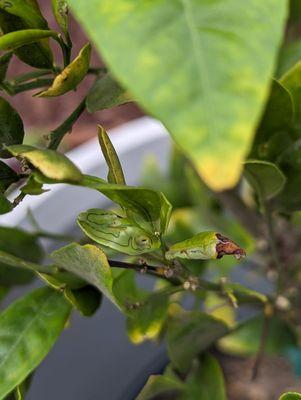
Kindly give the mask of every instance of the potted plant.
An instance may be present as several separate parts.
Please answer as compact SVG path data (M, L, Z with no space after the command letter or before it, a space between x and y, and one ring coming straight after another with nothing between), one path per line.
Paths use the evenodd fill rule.
M20 116L4 97L0 98L0 140L2 144L0 170L0 211L8 218L28 196L41 196L47 188L63 183L105 196L113 207L82 208L76 219L85 239L73 240L38 228L33 234L17 228L0 227L1 297L5 297L11 287L37 278L44 284L11 303L0 315L0 398L24 398L35 370L50 350L68 323L72 309L90 317L97 311L104 295L126 318L126 330L131 341L136 344L149 340L166 341L169 360L162 373L150 377L137 399L207 399L264 398L299 399L298 388L282 395L287 383L276 392L270 388L256 387L265 362L264 355L276 354L286 357L298 373L300 361L299 339L300 231L299 211L301 206L299 191L300 70L296 24L301 11L298 2L291 1L285 37L288 3L274 0L223 1L183 0L178 2L117 0L113 3L106 0L51 1L60 32L50 29L35 0L0 2L1 51L1 90L10 96L34 88L42 90L35 95L45 99L60 96L75 89L89 73L95 75L95 83L68 118L49 135L43 148L23 144L24 128ZM163 176L154 165L145 172L143 186L128 186L117 152L104 128L98 125L98 140L108 168L108 176L102 178L84 173L69 158L58 151L60 143L86 108L91 112L134 100L164 123L175 142L169 174ZM72 40L68 31L68 4L106 60L109 70L90 65L91 43L86 44L76 56L72 56ZM223 369L228 382L222 354L251 358L251 368L242 370L249 380L238 392L225 383ZM246 285L233 281L230 272L239 263L241 271L251 269L253 273L272 283L269 291L254 289L245 277ZM11 58L15 57L34 68L30 73L10 79L5 78ZM46 263L38 240L43 237L69 242L52 252ZM151 290L140 287L135 278L141 274L152 277L155 283ZM49 40L56 41L62 51L62 61L53 61ZM17 170L7 161L13 158L19 162ZM10 190L17 186L19 191L17 195Z

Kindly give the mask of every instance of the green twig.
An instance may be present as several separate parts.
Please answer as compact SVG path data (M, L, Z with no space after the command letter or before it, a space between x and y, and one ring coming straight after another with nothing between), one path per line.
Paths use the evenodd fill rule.
M252 369L252 374L251 379L253 382L257 378L263 358L264 354L265 346L267 338L269 333L270 319L268 315L265 315L264 318L260 342L254 365Z
M85 110L85 106L86 98L84 98L74 111L70 114L66 120L58 127L50 133L50 142L48 146L49 149L56 150L66 133L70 132L71 131L74 124L83 112Z

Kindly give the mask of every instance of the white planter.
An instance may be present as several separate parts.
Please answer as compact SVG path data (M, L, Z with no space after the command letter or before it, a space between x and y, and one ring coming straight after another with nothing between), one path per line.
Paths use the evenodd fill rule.
M29 395L30 400L53 400L54 398L68 400L132 400L135 393L151 373L156 373L165 356L163 349L151 344L136 346L130 344L125 333L124 316L105 299L100 310L91 318L84 318L75 313L70 329L65 330L55 346L37 371ZM11 213L0 217L0 224L31 228L25 216L29 207L40 225L48 231L70 233L74 232L76 216L82 211L92 207L106 208L110 203L106 198L97 192L90 189L61 184L49 186L50 191L38 197L29 196ZM113 129L110 136L122 163L128 185L138 185L144 159L149 154L154 154L164 169L167 165L170 145L168 136L163 126L158 122L147 117L143 117ZM85 173L106 178L107 168L96 138L70 152L67 156ZM15 291L19 296L24 289Z

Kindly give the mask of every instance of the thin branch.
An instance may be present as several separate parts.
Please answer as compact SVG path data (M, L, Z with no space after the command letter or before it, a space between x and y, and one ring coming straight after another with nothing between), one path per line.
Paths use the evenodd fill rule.
M84 98L77 107L68 117L62 124L50 133L50 142L48 146L49 149L56 150L66 133L67 133L71 131L74 124L83 112L85 110L85 106L86 98Z
M269 332L270 323L270 319L268 315L264 315L264 318L262 330L259 347L254 364L253 369L252 367L252 372L251 381L255 381L258 375L260 368L263 359L266 342Z

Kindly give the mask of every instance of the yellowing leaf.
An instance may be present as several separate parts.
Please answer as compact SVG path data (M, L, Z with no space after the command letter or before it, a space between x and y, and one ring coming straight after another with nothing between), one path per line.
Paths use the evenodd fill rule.
M91 46L88 42L82 49L77 57L55 78L53 82L51 87L40 93L36 95L39 97L53 97L62 95L68 92L68 91L75 90L79 83L83 80L86 75L88 71L90 60L91 50Z

